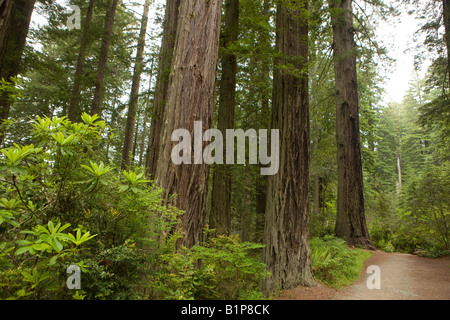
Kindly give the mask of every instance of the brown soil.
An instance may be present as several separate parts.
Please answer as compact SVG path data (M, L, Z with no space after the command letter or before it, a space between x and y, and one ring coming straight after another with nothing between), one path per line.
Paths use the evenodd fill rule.
M392 253L387 253L375 251L371 257L367 259L359 280L349 286L339 290L328 287L321 283L314 287L299 287L289 290L284 291L277 299L286 300L450 300L450 257L436 259L426 258L408 254ZM371 265L376 265L380 267L381 281L381 289L369 289L366 284L368 278L372 274L366 273L367 267Z

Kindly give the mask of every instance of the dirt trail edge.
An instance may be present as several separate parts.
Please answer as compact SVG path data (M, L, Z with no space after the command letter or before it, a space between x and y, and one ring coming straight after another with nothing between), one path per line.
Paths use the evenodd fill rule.
M321 284L315 287L310 288L300 287L290 290L284 291L278 299L289 300L450 300L450 257L436 259L424 258L408 254L392 253L387 253L375 251L372 256L366 260L364 267L359 280L352 285L340 290L333 289ZM369 289L367 285L367 281L369 277L374 277L375 273L367 273L368 266L378 266L380 273L380 288Z

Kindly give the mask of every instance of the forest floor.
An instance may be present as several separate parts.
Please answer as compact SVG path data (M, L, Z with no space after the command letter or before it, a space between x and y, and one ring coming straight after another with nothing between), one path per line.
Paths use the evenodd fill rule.
M440 258L436 259L426 258L408 254L394 253L387 253L375 251L371 257L366 260L364 267L359 279L351 285L339 290L327 286L321 283L314 287L299 287L289 290L284 291L277 299L286 300L450 300L450 257ZM367 284L367 280L373 273L366 273L367 267L371 265L375 265L380 267L380 276L381 289L368 289Z

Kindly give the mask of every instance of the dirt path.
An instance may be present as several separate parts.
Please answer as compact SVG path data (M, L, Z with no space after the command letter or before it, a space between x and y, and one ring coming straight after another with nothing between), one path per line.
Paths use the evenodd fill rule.
M315 287L309 288L300 287L283 292L281 299L294 300L450 300L450 257L435 259L424 258L407 254L377 252L366 261L364 269L359 280L352 285L340 290L333 289L321 284ZM370 265L377 265L380 269L380 289L368 289L367 284L367 278L373 275L365 272Z

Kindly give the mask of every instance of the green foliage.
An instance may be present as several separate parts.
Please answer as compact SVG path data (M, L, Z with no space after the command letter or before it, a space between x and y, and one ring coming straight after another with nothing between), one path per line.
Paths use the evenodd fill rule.
M184 248L179 252L171 252L162 256L162 268L156 279L155 289L166 299L217 299L221 300L238 299L262 299L262 294L259 290L259 281L268 275L265 265L256 253L264 246L249 242L241 242L237 235L212 237L202 244L194 246L190 249Z
M169 299L216 299L263 298L258 288L259 280L268 274L258 254L263 245L241 241L235 236L214 238L207 236L208 240L189 249L178 249L177 243L180 233L173 231L179 220L180 211L161 203L161 190L145 179L142 172L118 170L97 152L100 145L104 143L110 128L96 117L83 114L83 123L72 123L64 118L37 117L32 124L33 144L21 146L16 144L1 150L0 203L0 273L1 299L138 299L163 297ZM65 286L67 277L66 268L72 264L78 265L81 270L82 290L72 291Z
M350 249L346 244L344 240L336 238L333 236L326 236L322 238L315 237L310 240L310 244L312 255L313 270L316 279L332 287L339 288L349 284L358 279L363 266L364 261L371 256L370 252L365 251L358 249Z
M0 167L0 264L2 268L0 272L0 299L47 299L51 298L123 299L141 297L138 287L145 272L149 273L156 268L156 257L164 246L165 235L177 222L179 211L161 204L161 190L142 178L144 174L131 171L121 172L112 165L105 164L106 160L97 151L100 145L104 143L109 127L97 117L84 114L82 123L72 123L64 118L37 117L32 125L33 144L21 146L17 144L1 150ZM72 292L66 288L66 267L71 264L78 264L82 271L82 291Z

